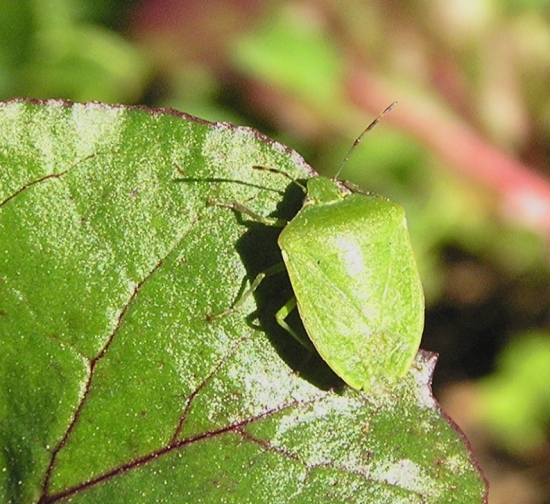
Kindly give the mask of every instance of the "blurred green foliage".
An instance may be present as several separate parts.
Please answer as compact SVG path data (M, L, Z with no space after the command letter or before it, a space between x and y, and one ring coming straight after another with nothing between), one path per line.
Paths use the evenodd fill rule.
M533 332L522 335L510 343L498 357L496 373L480 382L481 411L501 444L511 451L524 451L535 450L544 443L550 418L550 332Z
M324 31L306 22L298 16L285 16L283 11L265 20L257 29L237 39L232 53L234 62L239 70L258 79L284 90L301 101L308 102L315 107L330 107L324 109L326 113L338 111L343 98L340 93L343 83L343 68L342 61L333 43Z
M98 7L106 2L88 2L76 0L45 0L41 1L23 0L16 2L1 0L0 8L0 96L4 99L16 96L43 98L50 97L63 98L78 101L133 102L141 97L149 65L138 48L119 34L86 17L102 12Z

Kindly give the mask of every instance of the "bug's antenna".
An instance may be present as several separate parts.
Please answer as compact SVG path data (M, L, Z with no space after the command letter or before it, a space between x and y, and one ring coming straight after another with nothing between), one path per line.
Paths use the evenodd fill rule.
M336 173L335 178L337 180L343 168L347 162L350 156L353 151L357 146L365 134L369 131L379 122L382 117L392 109L397 104L397 100L383 110L365 129L357 138L352 145Z
M264 171L281 175L285 177L290 180L296 185L306 194L307 194L307 190L306 186L302 184L295 179L290 175L282 170L261 166L254 165L256 166L252 166L252 168L257 170Z

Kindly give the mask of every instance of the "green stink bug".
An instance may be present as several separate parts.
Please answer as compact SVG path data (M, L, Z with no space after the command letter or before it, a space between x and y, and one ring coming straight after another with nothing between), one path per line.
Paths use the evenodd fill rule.
M307 193L302 208L289 223L261 217L238 203L224 205L270 225L283 226L278 242L285 266L277 265L256 278L247 294L252 293L266 275L287 269L295 297L283 306L276 315L278 322L299 340L299 336L283 320L296 306L313 347L334 371L352 388L370 390L381 379L392 381L406 373L419 347L424 321L424 296L408 233L404 209L390 200L363 192L346 182L319 176L307 179L307 189L296 181ZM246 294L235 306L224 314L239 308ZM255 167L288 176L278 170ZM380 115L356 141L378 121Z
M401 377L409 368L420 344L424 318L424 296L410 242L403 208L395 203L379 197L356 193L330 179L318 177L307 181L308 194L303 208L282 231L278 241L296 298L296 303L305 328L313 344L321 356L337 374L353 388L369 390L379 377Z

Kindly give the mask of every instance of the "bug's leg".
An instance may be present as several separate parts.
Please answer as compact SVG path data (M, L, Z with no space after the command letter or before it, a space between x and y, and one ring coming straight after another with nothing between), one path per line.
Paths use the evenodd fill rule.
M296 308L297 302L294 296L278 310L275 316L276 320L279 325L293 336L298 342L308 350L313 351L315 350L309 338L300 335L289 326L285 320L288 315Z
M257 221L269 226L280 227L282 228L288 224L288 222L282 219L274 218L264 217L254 212L244 205L240 203L235 201L231 203L221 203L212 201L208 201L208 205L221 207L228 208L237 212L245 214Z
M239 311L249 298L256 290L261 283L265 278L277 273L285 271L284 263L279 263L258 274L249 287L234 304L232 307L218 314L211 315L207 318L211 321L231 314Z

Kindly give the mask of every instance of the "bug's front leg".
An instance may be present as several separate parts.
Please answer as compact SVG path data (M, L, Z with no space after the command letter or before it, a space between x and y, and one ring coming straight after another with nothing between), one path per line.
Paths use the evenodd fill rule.
M282 219L266 217L261 216L241 203L234 201L231 203L221 203L213 201L209 201L206 203L210 206L216 206L230 209L234 211L242 213L247 215L256 221L260 222L268 226L278 227L282 228L286 226L288 222Z

